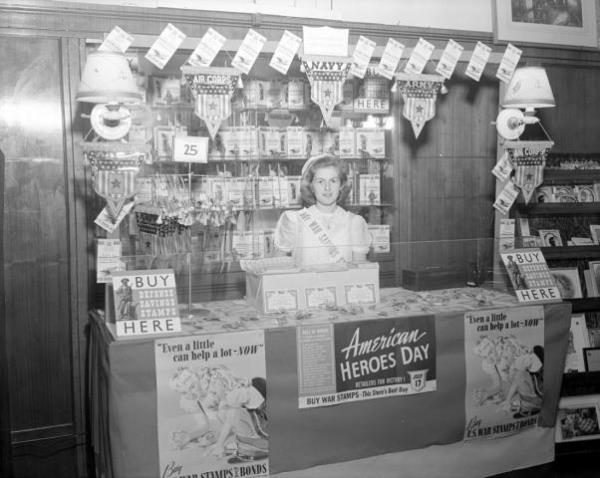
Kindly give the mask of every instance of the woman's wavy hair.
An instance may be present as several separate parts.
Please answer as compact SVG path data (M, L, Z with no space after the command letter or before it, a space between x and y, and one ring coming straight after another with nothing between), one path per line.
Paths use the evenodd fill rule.
M304 202L309 205L314 205L316 202L312 184L316 171L321 168L332 166L338 170L340 182L340 192L336 201L338 205L343 205L346 201L350 193L352 186L348 179L348 172L349 170L347 162L340 158L329 154L323 154L318 156L312 157L307 160L309 164L302 176L300 184L301 195Z

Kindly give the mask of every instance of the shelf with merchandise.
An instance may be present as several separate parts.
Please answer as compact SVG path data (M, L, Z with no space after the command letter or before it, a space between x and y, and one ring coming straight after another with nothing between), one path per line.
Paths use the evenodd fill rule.
M570 202L568 203L532 203L526 204L522 203L516 204L514 208L516 212L528 215L565 215L574 214L581 215L600 214L600 202L587 203L575 202Z
M251 246L253 257L260 258L272 244L272 233L282 211L299 209L301 168L309 157L332 151L348 162L354 191L344 207L361 216L370 224L390 228L393 221L393 196L388 172L393 166L391 159L392 143L387 118L391 116L390 85L388 81L366 87L361 80L349 78L344 85L344 99L334 110L330 121L325 121L320 107L311 100L309 81L296 59L283 77L268 66L269 58L260 55L250 73L235 84L228 103L223 108L220 125L205 122L191 90L182 79L181 65L185 64L190 52L180 52L160 71L143 58L147 50L140 47L133 55L132 68L145 97L143 104L132 109L133 127L128 140L142 140L152 144L152 161L141 166L137 179L136 204L129 219L118 232L122 242L138 256L144 255L179 272L183 280L194 284L188 293L195 298L238 298L243 295L245 284L233 244L242 248ZM188 142L207 148L201 162L174 161L182 158L182 138L207 138ZM391 283L395 280L394 253L371 252L370 259L382 262L381 277ZM221 51L212 63L216 68L229 66L232 57ZM385 92L388 101L366 101L378 99L377 92ZM271 195L267 178L275 178ZM170 264L170 257L186 257Z
M600 169L558 169L546 168L544 171L544 185L583 184L587 184L595 182L600 182Z
M584 298L568 298L562 299L571 302L572 306L572 312L575 313L591 312L595 311L600 310L600 298L596 297L588 297Z
M600 245L586 245L584 246L568 246L546 247L542 247L541 250L547 260L576 259L600 259Z
M563 380L561 392L561 396L572 396L583 395L600 394L600 371L596 371L592 372L572 372L563 374Z
M226 156L219 158L211 157L204 163L191 163L195 165L223 163L227 164L240 163L252 163L269 162L276 163L280 162L285 163L299 163L303 164L307 159L306 157L272 156L261 156L253 158L233 156ZM377 157L366 154L361 156L343 157L342 159L352 163L362 161L386 162L390 161L389 157ZM162 159L154 162L153 164L171 164L175 166L183 167L188 165L188 162L176 161L169 159ZM333 154L337 156L334 152Z

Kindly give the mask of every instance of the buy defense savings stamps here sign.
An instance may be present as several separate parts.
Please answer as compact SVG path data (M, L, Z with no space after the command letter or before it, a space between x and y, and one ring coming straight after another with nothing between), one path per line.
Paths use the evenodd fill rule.
M114 310L117 336L137 336L177 332L181 330L175 278L173 270L169 269L162 270L148 270L113 272L112 276L114 300Z
M557 301L561 299L560 293L555 281L549 271L548 266L542 253L539 248L533 248L531 249L515 249L509 252L501 253L501 257L505 266L519 302L541 303L546 302Z
M417 394L436 390L436 355L435 320L433 316L415 317L333 324L311 325L297 328L298 379L299 383L299 408L321 407L343 403L391 396Z

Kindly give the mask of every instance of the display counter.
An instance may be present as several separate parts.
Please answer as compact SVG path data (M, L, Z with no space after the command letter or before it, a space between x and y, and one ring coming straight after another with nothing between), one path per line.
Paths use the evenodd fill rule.
M561 383L570 323L571 304L562 302L543 305L543 331L545 355L543 366L544 394L538 425L509 436L464 441L466 413L465 313L472 310L511 309L519 306L511 295L477 288L460 288L418 293L402 289L381 289L381 302L377 306L341 308L300 313L260 315L240 300L196 304L189 317L182 318L182 336L254 329L264 329L269 423L269 465L271 475L294 476L429 476L484 476L552 461L554 457L553 428ZM309 324L370 320L381 321L402 317L432 316L435 324L437 389L433 392L345 403L333 406L299 409L298 402L297 326ZM89 387L92 441L99 478L159 477L157 426L157 403L155 357L155 337L116 339L113 325L105 323L101 313L92 312L90 323Z

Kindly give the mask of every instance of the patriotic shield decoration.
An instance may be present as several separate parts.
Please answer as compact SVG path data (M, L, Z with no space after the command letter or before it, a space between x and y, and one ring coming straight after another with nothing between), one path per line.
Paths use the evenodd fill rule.
M113 219L117 218L126 200L135 194L136 179L141 163L146 160L147 153L145 145L139 148L135 145L124 143L84 143L83 149L84 157L92 167L93 187L96 193L103 197L107 203L107 210Z
M419 136L426 122L434 117L435 113L437 94L441 87L444 80L442 76L427 74L412 74L400 73L396 75L396 83L404 101L403 112L403 116L410 121L416 138Z
M507 141L504 146L509 155L510 160L515 168L515 173L513 181L521 190L526 203L529 202L535 190L543 181L543 172L546 162L546 157L548 150L555 144L551 141Z
M412 390L419 391L424 388L427 383L427 375L428 369L422 370L408 371L410 379L410 383Z
M231 99L235 88L238 83L240 74L235 68L219 67L198 67L182 66L182 73L195 99L195 114L204 121L212 140L216 135L222 122L232 114Z
M302 59L302 66L308 78L311 89L311 100L319 106L326 124L330 122L334 107L343 101L343 86L348 74L351 64L351 57L304 56Z

